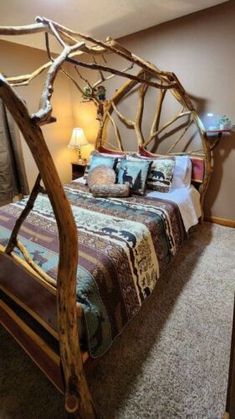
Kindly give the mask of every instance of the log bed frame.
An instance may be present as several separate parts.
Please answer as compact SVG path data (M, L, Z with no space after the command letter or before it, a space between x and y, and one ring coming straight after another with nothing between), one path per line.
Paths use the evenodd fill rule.
M79 92L83 93L82 83L90 87L91 99L97 107L97 117L100 123L96 143L96 148L103 146L114 147L108 141L108 124L112 125L118 149L124 149L118 126L113 114L128 128L135 131L138 147L146 147L158 141L162 132L174 126L183 117L186 121L180 135L170 147L168 154L184 154L200 157L204 160L204 177L199 188L202 206L212 170L211 151L215 143L208 141L204 128L190 98L174 73L159 70L156 66L132 53L111 38L103 42L65 27L44 17L37 17L34 24L17 27L0 27L0 35L13 35L43 33L49 61L31 73L13 77L7 77L0 73L0 97L13 117L30 149L39 171L37 178L26 207L17 221L6 248L0 247L1 265L8 273L11 268L16 281L20 282L25 273L38 277L52 287L55 299L55 315L58 333L54 336L59 343L59 354L52 351L43 339L31 330L5 301L0 303L1 322L56 386L60 390L65 393L65 409L73 418L98 418L88 387L83 367L87 355L81 352L78 335L77 315L82 316L82 309L76 301L75 287L78 258L78 248L77 231L70 205L66 197L41 129L42 125L57 121L52 114L51 100L54 82L58 72L62 72L73 84ZM17 238L20 227L32 208L38 193L46 190L53 208L58 228L60 248L57 282L40 269L31 259L27 250ZM36 77L45 71L46 76L38 111L31 116L24 102L19 96L14 88L27 85ZM145 96L150 87L159 93L149 137L145 139L142 130L142 124ZM115 76L125 77L129 80L116 91L112 99L103 101L98 99L96 93L97 86L106 83ZM193 151L185 150L181 153L173 152L179 143L188 132L193 123L200 137L202 148ZM127 119L116 105L136 88L138 93L138 102L135 120ZM168 91L182 108L170 121L161 124L162 105ZM114 55L118 56L129 63L121 70L107 66L107 60ZM82 67L98 72L98 81L92 84L80 71ZM61 52L56 56L50 52L49 36L53 36L61 47ZM16 246L24 257L24 261L12 253ZM68 70L68 64L72 65L72 71ZM132 71L133 67L138 68L137 72Z

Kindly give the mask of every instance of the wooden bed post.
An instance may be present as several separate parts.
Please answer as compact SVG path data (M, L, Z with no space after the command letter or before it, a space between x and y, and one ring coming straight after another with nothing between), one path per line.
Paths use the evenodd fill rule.
M14 118L25 139L34 157L54 211L59 233L60 249L57 283L57 303L59 338L60 352L64 378L65 382L65 405L66 411L74 416L74 418L93 418L97 417L87 384L83 367L78 335L78 331L76 305L76 279L78 254L77 231L70 205L67 200L42 132L35 119L30 116L24 103L20 98L13 90L2 75L0 75L0 97Z

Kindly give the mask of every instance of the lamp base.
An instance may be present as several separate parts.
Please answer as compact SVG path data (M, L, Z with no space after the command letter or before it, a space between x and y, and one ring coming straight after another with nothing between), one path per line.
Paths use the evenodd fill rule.
M85 165L86 164L86 160L81 158L78 158L76 162L78 164Z

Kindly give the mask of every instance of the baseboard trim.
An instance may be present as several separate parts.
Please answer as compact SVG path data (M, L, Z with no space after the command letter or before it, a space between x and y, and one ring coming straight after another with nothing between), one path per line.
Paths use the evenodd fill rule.
M222 225L230 227L235 228L235 220L227 219L219 217L211 216L207 216L206 218L205 216L205 221Z

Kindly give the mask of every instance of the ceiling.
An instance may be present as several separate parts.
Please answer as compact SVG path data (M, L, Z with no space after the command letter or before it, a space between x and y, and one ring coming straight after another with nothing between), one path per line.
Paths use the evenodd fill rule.
M228 0L118 0L98 0L100 1L76 0L9 0L5 1L1 1L1 6L0 25L21 25L33 23L36 16L45 16L73 29L93 36L100 39L104 39L109 35L114 38L118 38L162 23L227 1ZM41 35L35 35L27 36L1 37L13 42L44 49L44 37ZM51 44L51 48L55 51L57 50L56 44Z

